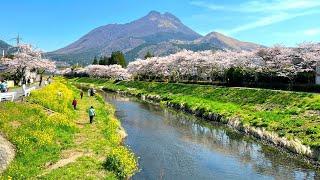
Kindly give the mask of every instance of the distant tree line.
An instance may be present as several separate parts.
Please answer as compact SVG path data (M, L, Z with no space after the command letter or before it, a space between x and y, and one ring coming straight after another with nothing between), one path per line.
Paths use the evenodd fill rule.
M319 85L315 85L316 81L316 67L320 65L320 44L304 43L294 48L283 47L279 45L269 48L258 49L254 51L206 51L196 52L184 50L178 53L163 57L145 57L145 60L139 59L130 63L127 68L129 74L131 74L133 79L148 81L158 81L190 83L202 83L232 86L266 87L268 88L310 91L320 92Z
M101 56L99 59L95 56L93 60L93 65L115 65L115 64L119 65L123 67L126 67L127 64L126 61L124 54L120 51L115 51L114 53L113 51L110 57L105 56Z
M144 59L146 59L154 57L154 55L150 52L148 51L144 57Z

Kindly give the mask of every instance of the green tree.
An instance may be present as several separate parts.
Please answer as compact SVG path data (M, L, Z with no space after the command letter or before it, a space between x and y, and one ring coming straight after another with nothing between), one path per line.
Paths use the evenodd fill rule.
M112 52L111 56L109 61L110 65L113 64L117 64L123 66L121 67L126 67L126 62L124 54L120 51L115 51L117 52Z
M108 57L107 61L107 65L111 65L114 64L112 61L111 57Z
M144 57L144 59L146 59L154 57L154 55L150 52L148 51Z
M106 65L107 64L104 58L104 57L101 56L99 60L99 65Z
M95 56L92 64L95 65L99 64L99 63L96 56Z
M103 65L109 65L109 60L107 59L110 59L106 56L104 56L103 59Z

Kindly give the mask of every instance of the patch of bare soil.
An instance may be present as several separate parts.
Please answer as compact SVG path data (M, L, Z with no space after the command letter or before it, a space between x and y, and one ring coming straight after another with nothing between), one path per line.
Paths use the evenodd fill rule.
M16 129L16 128L20 127L21 123L17 121L11 121L10 124L12 127Z

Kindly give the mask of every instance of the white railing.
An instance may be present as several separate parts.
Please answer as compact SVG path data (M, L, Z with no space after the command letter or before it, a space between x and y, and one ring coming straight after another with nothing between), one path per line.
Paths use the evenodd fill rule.
M27 89L25 85L23 85L22 90L23 88L23 93L26 98L28 96L32 93L30 92L34 90L37 88L33 87Z
M8 100L13 101L17 93L15 92L9 92L5 93L0 93L0 102L4 100Z
M36 87L26 88L26 87L24 84L22 87L22 95L19 91L19 93L15 92L12 92L0 93L0 102L5 101L3 100L8 101L13 101L19 96L26 96L24 97L30 96L31 92L31 91L36 90Z

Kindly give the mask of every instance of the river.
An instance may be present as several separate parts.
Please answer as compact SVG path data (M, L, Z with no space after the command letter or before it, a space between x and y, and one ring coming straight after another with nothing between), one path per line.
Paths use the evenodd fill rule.
M240 134L220 124L209 124L193 116L167 108L162 107L141 101L133 97L125 97L112 93L105 93L105 99L116 107L116 116L121 120L123 126L128 134L124 144L129 146L139 158L139 166L141 171L134 176L133 179L141 180L164 179L180 180L196 179L200 180L213 179L290 179L320 179L320 174L316 171L303 163L274 148L262 144L246 136Z

